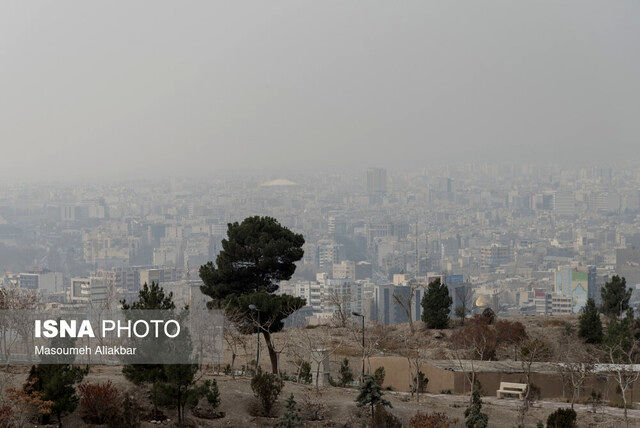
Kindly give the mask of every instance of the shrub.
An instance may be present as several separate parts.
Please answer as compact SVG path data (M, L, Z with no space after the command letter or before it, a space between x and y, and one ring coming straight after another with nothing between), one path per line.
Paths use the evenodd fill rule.
M8 388L6 394L8 400L4 405L0 406L0 427L18 426L17 427L25 426L28 421L39 415L50 415L53 402L43 400L44 394L33 389L33 382L27 380L22 389Z
M374 416L374 410L379 405L390 407L392 407L390 402L383 398L383 394L380 386L376 383L371 375L367 375L359 388L360 392L356 400L357 407L370 406L372 419Z
M122 401L118 390L110 380L103 384L82 384L77 387L80 395L80 403L83 421L96 424L104 424L110 421L117 413Z
M576 423L577 414L576 414L575 410L568 408L559 408L554 412L549 415L547 419L547 428L572 428L577 426Z
M483 309L482 316L487 324L492 324L496 320L496 316L494 311L490 308Z
M271 417L275 405L284 385L283 380L277 375L264 372L259 368L251 380L251 387L254 394L259 400L265 416Z
M432 413L417 413L411 418L410 423L411 428L447 428L455 426L459 420L457 418L449 419L445 413L434 412Z
M307 394L303 399L303 411L305 420L310 421L320 421L324 419L325 415L325 406L321 403L313 401L311 396Z
M312 380L311 366L309 362L303 361L300 368L299 380L305 383L311 384Z
M140 426L140 416L142 408L134 397L126 396L122 401L120 411L109 420L109 426L114 427L136 427Z
M474 389L472 393L471 400L471 404L467 408L464 413L466 419L465 424L467 428L486 428L488 424L488 418L487 414L481 412L482 406L482 401L480 397L479 389Z
M296 402L292 393L289 398L286 400L285 413L283 414L275 425L276 427L289 428L294 428L302 426L304 422L304 418L301 414L300 409L296 406Z
M417 376L414 377L414 383L413 388L415 393L424 393L426 390L429 380L426 376L422 371L418 371Z
M354 378L353 374L351 371L349 364L349 361L346 357L342 362L340 369L340 386L346 386L353 382Z
M220 399L219 390L217 385L217 381L214 379L210 381L209 380L205 381L201 387L204 395L207 401L211 406L212 408L216 409L220 403Z
M371 427L374 428L402 428L402 424L400 420L390 412L386 408L383 404L378 404L374 410Z
M385 371L384 367L381 366L376 369L374 373L374 379L377 384L381 386L383 386L384 381L385 377Z

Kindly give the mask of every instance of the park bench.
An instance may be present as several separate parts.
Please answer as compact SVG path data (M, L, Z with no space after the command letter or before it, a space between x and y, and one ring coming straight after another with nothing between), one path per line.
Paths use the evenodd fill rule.
M520 399L523 399L527 389L527 384L502 382L501 381L499 389L497 392L497 397L500 398L516 396Z

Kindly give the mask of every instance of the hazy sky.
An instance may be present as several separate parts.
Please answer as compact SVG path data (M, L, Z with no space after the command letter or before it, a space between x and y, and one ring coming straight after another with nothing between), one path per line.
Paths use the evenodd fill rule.
M16 0L0 3L0 177L65 178L71 176L181 175L233 169L309 167L421 166L439 161L487 159L497 155L508 159L597 160L610 155L640 158L640 2L634 1L388 1L138 1L112 2Z

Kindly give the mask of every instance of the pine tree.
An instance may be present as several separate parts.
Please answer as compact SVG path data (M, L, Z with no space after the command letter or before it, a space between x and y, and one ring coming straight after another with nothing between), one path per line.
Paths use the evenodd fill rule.
M342 362L340 368L340 384L341 386L345 386L351 383L354 379L353 373L352 373L349 365L349 361L346 357Z
M488 424L488 418L487 414L481 412L482 406L482 402L478 388L474 388L471 397L471 402L469 406L464 412L465 418L465 426L468 428L486 428Z
M310 383L312 382L312 378L311 367L310 363L306 361L302 362L300 369L299 380L300 381L311 384Z
M579 329L578 333L581 338L585 339L586 343L598 344L602 342L603 336L603 329L601 320L593 298L589 298L579 319Z
M80 383L89 370L88 365L85 369L69 364L57 364L59 360L57 356L50 356L43 358L42 364L31 367L28 380L32 390L43 394L43 400L53 402L51 409L51 414L55 415L59 426L62 426L62 417L66 414L71 413L76 409L79 400L76 394L74 385ZM51 348L61 347L64 348L70 348L75 346L75 338L68 338L54 337L51 342ZM43 416L43 423L48 424L49 415ZM73 363L75 357L68 362Z
M374 417L374 410L377 405L380 405L392 408L392 406L390 402L383 398L382 388L376 382L372 375L366 375L359 389L359 394L356 400L356 406L361 407L369 405L371 409L371 416Z
M286 401L285 409L285 413L283 414L275 425L277 427L290 428L294 428L302 426L305 420L304 417L300 414L300 410L296 406L296 402L292 393Z
M423 310L422 319L426 324L428 328L446 328L448 324L450 310L452 303L452 299L449 295L448 289L445 284L441 284L440 278L437 279L429 283L427 291L424 296L421 303Z
M264 336L272 367L272 373L278 374L278 355L272 342L272 334L281 330L284 326L283 320L306 304L304 299L284 294L275 294L279 287L279 281L290 279L296 268L295 263L303 257L304 237L282 226L275 218L254 216L244 219L240 224L236 222L228 224L227 239L222 240L222 251L217 255L216 263L210 262L200 267L199 273L203 283L200 291L213 299L207 304L211 307L220 308L238 314L244 314L246 327L244 333L258 333Z
M175 407L178 411L178 424L184 423L186 406L196 407L201 397L206 397L208 402L215 408L219 403L219 395L217 384L207 381L197 386L195 376L199 368L198 364L168 364L162 365L164 377L162 381L154 382L152 389L152 398L154 405ZM172 352L179 352L190 356L193 350L189 332L187 328L183 328L178 337L169 344Z
M601 290L602 302L602 312L609 317L620 317L629 307L629 301L631 296L632 290L626 288L626 279L615 274L608 283L607 281Z
M150 287L146 282L138 292L138 301L128 304L124 298L121 302L123 310L174 310L173 293L166 294L161 286L157 282L152 282ZM147 364L133 365L129 364L124 366L122 370L123 374L127 380L137 385L166 381L163 365L159 364ZM140 353L145 351L143 341L143 347L137 351ZM155 343L150 352L153 352L156 347Z

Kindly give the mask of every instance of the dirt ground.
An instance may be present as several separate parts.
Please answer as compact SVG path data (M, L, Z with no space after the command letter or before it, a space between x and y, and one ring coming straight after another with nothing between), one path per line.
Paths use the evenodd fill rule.
M298 384L293 382L285 382L285 386L280 398L280 402L293 393L298 405L305 409L307 402L321 404L324 417L321 421L307 422L304 426L319 427L360 427L363 419L359 409L354 405L358 390L348 388L326 387L319 390L311 386ZM221 427L260 427L273 426L275 419L251 416L250 412L256 402L250 387L249 379L206 373L202 379L213 378L217 380L221 396L220 410L225 411L225 417L215 420L198 419L189 413L187 425L194 426ZM456 426L463 426L464 410L468 402L468 397L449 395L434 395L422 394L418 403L407 394L386 391L385 396L393 405L392 413L403 421L403 426L409 426L409 420L417 412L442 412L453 418L458 418L459 422ZM147 409L150 409L146 389L134 386L123 378L121 368L116 366L94 366L83 382L105 382L110 379L119 389L143 402ZM489 415L489 426L502 427L516 427L517 423L519 401L513 400L498 400L493 397L484 397L483 411ZM583 427L616 427L624 425L621 408L603 408L594 414L588 406L578 406L578 426ZM547 415L560 406L568 404L551 402L538 402L529 412L526 419L526 427L535 427L538 421L546 421ZM26 367L12 368L7 380L5 373L5 384L20 385L26 377ZM68 427L85 426L77 412L64 418L63 425ZM630 426L640 426L640 410L631 410L630 414L631 422ZM171 420L161 424L167 426L175 426L175 411L167 410L166 414ZM142 427L151 427L159 425L146 420Z

